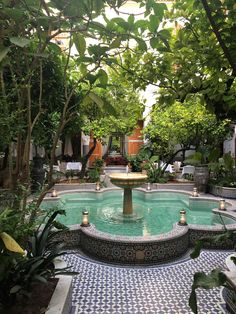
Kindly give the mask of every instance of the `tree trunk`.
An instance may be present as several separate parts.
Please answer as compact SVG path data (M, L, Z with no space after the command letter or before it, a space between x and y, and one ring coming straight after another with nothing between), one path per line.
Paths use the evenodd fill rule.
M87 163L89 159L93 153L96 147L97 143L97 139L95 138L93 138L93 145L90 149L86 156L84 156L84 158L82 160L82 166L80 174L80 178L84 178L86 169Z
M184 147L178 150L169 158L165 164L165 165L162 170L162 173L164 173L169 164L171 164L172 163L174 158L178 153L182 151L183 152L183 156L185 156L185 151L188 150L194 150L195 148L188 147Z
M102 157L105 161L106 156L107 157L108 156L110 148L111 148L112 142L112 136L109 136L107 147L107 149L105 153Z

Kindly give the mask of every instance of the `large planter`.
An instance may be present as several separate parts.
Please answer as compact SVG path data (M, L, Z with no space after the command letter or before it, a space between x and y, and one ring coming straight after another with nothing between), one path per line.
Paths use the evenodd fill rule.
M55 277L59 279L51 299L46 312L44 313L47 314L69 314L71 309L72 299L72 281L73 277L69 275L59 275ZM59 258L54 260L54 264L56 268L63 268L67 267L67 263L61 259Z
M69 314L70 312L72 301L72 276L64 276L61 275L56 277L59 278L57 285L53 294L51 300L45 313L46 314Z
M194 177L194 181L197 188L199 192L204 192L204 194L207 190L207 186L209 175L208 166L206 165L198 165L200 166L195 166Z
M223 198L227 198L236 199L236 188L225 187L214 185L209 185L209 193L215 195L215 196L219 196Z

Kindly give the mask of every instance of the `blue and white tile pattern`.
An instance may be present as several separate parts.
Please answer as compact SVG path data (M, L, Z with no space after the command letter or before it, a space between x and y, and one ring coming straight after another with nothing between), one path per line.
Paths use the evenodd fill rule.
M178 263L155 266L123 266L110 265L94 261L76 253L71 254L65 257L66 262L81 274L74 278L73 286L72 307L71 314L188 314L192 313L188 305L188 298L190 293L193 275L196 271L203 271L207 272L216 267L224 267L225 258L231 253L224 251L203 251L200 257L194 260L188 259ZM225 309L225 305L221 295L221 289L214 289L210 290L198 289L199 314L217 314L228 313Z

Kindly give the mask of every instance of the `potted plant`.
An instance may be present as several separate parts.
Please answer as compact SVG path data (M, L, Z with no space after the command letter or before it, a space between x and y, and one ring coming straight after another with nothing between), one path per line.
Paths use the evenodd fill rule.
M210 160L214 160L218 154L218 150L215 150L215 149L210 152L206 147L203 147L190 156L186 159L184 160L184 164L187 165L192 165L195 167L194 174L194 181L196 186L200 192L206 192L207 190L207 185L209 177L209 173L208 164Z
M209 163L209 167L211 175L210 177L209 184L209 191L211 194L225 198L236 198L236 170L234 166L234 160L232 156L228 153L226 154L225 154L215 162Z
M38 312L42 313L40 307L47 307L47 304L33 304L30 299L30 296L36 288L38 292L44 293L43 299L46 297L47 289L52 283L51 279L60 274L76 274L69 271L69 268L57 268L54 263L55 258L68 253L61 250L64 244L56 240L59 233L63 231L65 227L55 221L56 216L60 214L65 214L64 211L58 210L46 216L42 223L32 233L24 242L26 251L4 230L6 218L10 212L6 210L0 214L0 261L1 265L0 272L0 284L1 288L0 295L0 313L5 313L9 311L16 313L20 313L27 312L27 305L32 313L37 306ZM37 300L40 302L40 298Z
M143 170L144 168L147 172L148 178L148 182L153 183L166 183L168 180L168 178L164 176L162 168L161 168L159 156L152 156L147 160L143 166Z

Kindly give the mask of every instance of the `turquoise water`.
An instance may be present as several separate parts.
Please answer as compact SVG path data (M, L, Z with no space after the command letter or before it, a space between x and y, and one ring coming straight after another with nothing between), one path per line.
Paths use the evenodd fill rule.
M143 193L139 191L133 191L133 202L134 212L143 218L134 222L122 222L122 210L123 194L121 190L116 191L110 191L103 193L86 192L67 194L62 195L60 200L58 206L66 211L66 216L61 216L60 221L66 225L80 224L82 220L82 211L85 210L89 211L89 219L90 223L94 224L98 230L116 235L140 236L155 235L165 233L171 230L174 223L179 222L179 211L184 208L186 211L187 222L190 224L213 225L222 223L218 216L212 214L211 209L218 207L218 201L212 201L200 200L197 202L191 202L189 209L189 196L184 194L171 192ZM228 218L223 221L227 224L235 223L234 220ZM52 204L49 202L44 202L44 208L49 208Z

